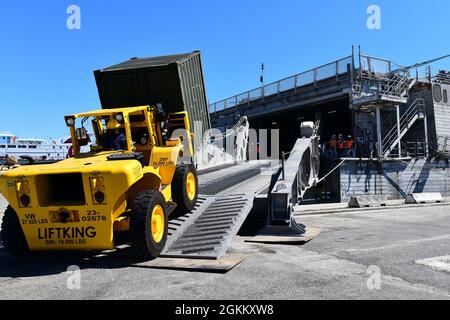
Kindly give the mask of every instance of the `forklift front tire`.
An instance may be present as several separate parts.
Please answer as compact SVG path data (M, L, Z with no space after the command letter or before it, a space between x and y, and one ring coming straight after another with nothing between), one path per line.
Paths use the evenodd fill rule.
M132 246L139 257L146 259L155 259L161 254L166 244L168 228L168 217L166 205L166 202L162 193L156 190L148 190L140 193L138 195L134 201L131 216L131 224L130 228L132 241Z

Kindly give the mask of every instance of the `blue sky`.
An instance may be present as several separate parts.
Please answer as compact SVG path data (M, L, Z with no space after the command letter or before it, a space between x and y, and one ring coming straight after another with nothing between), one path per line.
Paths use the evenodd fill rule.
M450 2L439 0L418 1L396 0L344 0L340 1L266 0L187 1L177 0L113 0L42 0L38 1L2 0L0 4L0 111L0 132L9 131L24 137L60 137L68 134L62 117L66 114L94 109L100 106L92 71L134 57L152 56L201 50L202 54L208 98L212 102L258 86L261 61L266 65L266 82L274 81L351 54L351 45L361 45L364 52L377 56L387 57L402 64L409 64L450 53L449 31L450 27ZM370 30L366 27L367 9L370 4L380 5L382 15L382 30ZM67 7L74 4L81 8L81 30L67 30Z

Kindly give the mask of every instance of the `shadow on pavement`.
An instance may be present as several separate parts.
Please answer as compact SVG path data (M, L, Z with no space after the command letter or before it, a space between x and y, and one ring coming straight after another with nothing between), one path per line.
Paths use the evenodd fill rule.
M125 245L120 245L116 250L97 252L92 251L84 252L45 252L33 253L26 257L22 258L13 256L2 247L0 238L0 277L9 277L13 278L22 277L32 277L59 274L67 271L68 266L77 266L81 269L96 268L100 269L109 268L122 268L131 267L135 264L143 262L134 256L130 247Z

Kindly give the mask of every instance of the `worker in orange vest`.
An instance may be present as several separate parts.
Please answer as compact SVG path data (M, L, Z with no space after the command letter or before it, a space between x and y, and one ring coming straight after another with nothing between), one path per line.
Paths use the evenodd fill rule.
M342 134L339 134L338 139L337 145L338 147L338 156L342 157L345 147L345 141Z
M350 136L349 134L348 139L346 142L346 147L348 150L353 149L354 143L354 141L351 135Z
M336 148L337 150L337 144L336 135L332 135L332 136L329 143L329 148L331 152L332 156L333 159L337 158L337 153Z
M354 141L351 135L349 135L347 140L345 144L347 156L350 157L351 153L353 155L356 155L355 152L351 152L354 148Z

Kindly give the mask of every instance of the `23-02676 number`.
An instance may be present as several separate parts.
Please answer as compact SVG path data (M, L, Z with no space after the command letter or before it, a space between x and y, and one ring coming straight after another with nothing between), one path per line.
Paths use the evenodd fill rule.
M107 220L106 216L100 215L100 213L94 210L88 210L87 213L87 215L82 217L82 221L86 222L90 222L105 221Z

